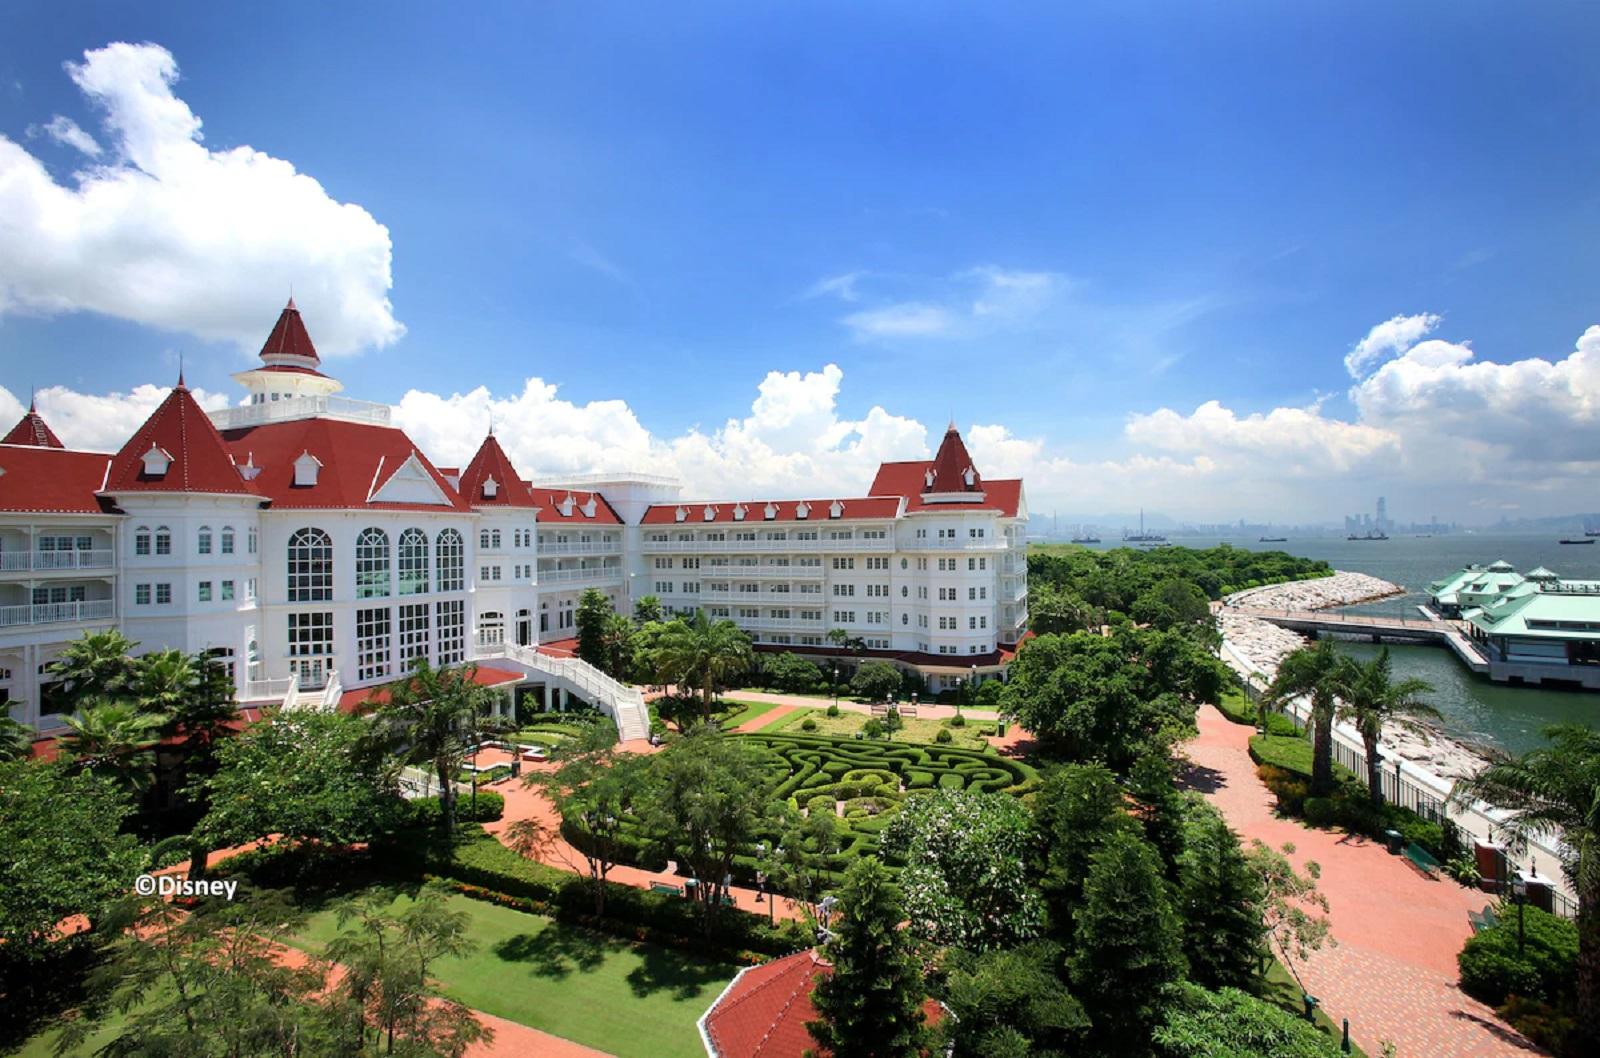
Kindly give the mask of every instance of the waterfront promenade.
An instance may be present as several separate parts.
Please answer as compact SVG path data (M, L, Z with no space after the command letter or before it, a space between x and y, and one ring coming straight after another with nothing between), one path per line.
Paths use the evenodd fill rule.
M1228 606L1227 613L1265 621L1286 629L1314 636L1321 633L1370 637L1373 642L1394 641L1438 643L1449 647L1463 664L1476 673L1488 674L1491 666L1479 647L1464 633L1460 622L1446 620L1432 615L1416 618L1405 618L1364 614L1353 614L1335 610L1285 609L1244 605Z

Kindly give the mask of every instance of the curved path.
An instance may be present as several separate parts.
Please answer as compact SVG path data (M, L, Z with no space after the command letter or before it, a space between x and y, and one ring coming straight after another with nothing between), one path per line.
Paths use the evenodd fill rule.
M1247 747L1253 728L1233 723L1209 704L1199 710L1199 736L1186 747L1192 766L1187 781L1211 800L1246 842L1255 837L1276 848L1293 842L1296 865L1315 860L1322 868L1319 890L1328 898L1332 934L1338 943L1313 954L1302 970L1308 989L1334 1019L1349 1018L1352 1038L1370 1055L1379 1055L1382 1041L1393 1041L1401 1058L1525 1058L1542 1052L1498 1020L1492 1010L1459 991L1455 956L1471 933L1467 913L1482 908L1490 897L1445 878L1429 879L1379 844L1358 836L1308 828L1273 814L1273 796L1258 779Z

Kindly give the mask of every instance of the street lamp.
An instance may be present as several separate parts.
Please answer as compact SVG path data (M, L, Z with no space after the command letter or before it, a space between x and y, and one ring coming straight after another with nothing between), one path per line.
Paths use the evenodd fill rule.
M835 709L838 704L838 681L839 669L836 663L831 668L831 678L830 683L832 694L832 702Z
M1525 940L1525 911L1527 891L1527 882L1519 870L1513 881L1512 886L1514 901L1517 907L1518 931L1518 949L1519 955L1524 954Z

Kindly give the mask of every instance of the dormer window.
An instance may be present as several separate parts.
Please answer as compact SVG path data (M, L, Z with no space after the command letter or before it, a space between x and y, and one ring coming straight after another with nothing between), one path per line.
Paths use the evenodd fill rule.
M963 479L967 487L972 487L975 483L976 477L974 469L970 466L963 472Z
M318 476L322 464L320 460L306 450L293 461L294 475L294 486L299 487L308 487L315 486L318 482Z
M568 493L558 506L559 511L562 517L572 517L576 504L575 499L571 493Z
M687 511L684 507L680 506L675 509L675 521L682 522L686 520L687 515Z
M747 513L747 509L744 505L740 504L733 508L733 516L736 521L741 521L745 519Z
M763 512L765 520L774 520L777 515L777 506L770 502L766 504Z
M796 505L795 511L797 519L804 519L808 518L810 511L809 504L802 502Z
M843 505L841 501L836 500L830 505L829 514L830 518L840 518L843 512Z
M707 505L703 510L703 519L708 522L714 520L716 513L716 508L711 505Z
M587 518L594 518L597 512L597 501L592 493L581 508L583 515Z
M259 474L261 469L254 464L253 459L253 450L247 456L247 463L240 465L236 463L236 468L240 474L243 480L248 481L254 480Z
M934 482L934 475L932 469L925 470L925 488L931 489Z
M165 476L173 460L169 453L153 444L151 448L142 456L143 472L146 477L161 478Z
M493 477L489 476L484 481L482 487L482 496L487 499L494 498L497 494L499 486Z

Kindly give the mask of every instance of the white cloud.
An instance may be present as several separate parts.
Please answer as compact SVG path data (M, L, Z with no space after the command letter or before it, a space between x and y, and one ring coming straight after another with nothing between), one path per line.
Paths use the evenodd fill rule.
M966 275L981 282L982 288L970 308L975 317L993 316L1005 318L1016 318L1030 315L1040 310L1065 284L1064 278L1054 273L1047 272L1008 270L991 265L970 270Z
M1399 437L1386 430L1324 417L1319 407L1298 408L1280 407L1267 412L1241 416L1211 399L1186 416L1168 408L1129 417L1124 434L1133 445L1189 455L1205 455L1217 460L1231 456L1260 460L1277 468L1279 474L1295 477L1339 475L1367 471L1398 454Z
M42 131L56 142L69 146L90 157L97 158L103 153L99 143L71 119L61 115L55 115L50 122L38 130L30 128L29 132Z
M956 324L956 317L947 309L937 305L917 302L907 302L853 313L841 320L860 338L934 337L949 334Z
M67 447L84 450L113 452L119 449L148 418L171 391L170 387L145 383L123 393L83 394L59 385L41 389L34 395L40 414ZM0 385L0 430L9 430L26 410L27 404L21 397ZM190 391L198 403L208 411L228 406L227 395L197 389Z
M20 145L0 135L0 139L0 312L94 312L252 349L259 346L291 284L299 304L315 319L320 351L333 355L389 344L405 333L390 306L391 246L388 230L358 205L338 202L315 180L286 162L245 146L213 151L201 145L201 121L172 90L179 74L173 55L157 45L117 43L86 53L82 64L67 64L67 73L100 114L111 158L74 174L69 185L60 184ZM100 145L72 121L58 116L45 128L52 136L94 156Z
M581 240L574 240L568 256L577 263L619 283L628 284L631 280L621 267L595 247Z
M860 296L855 286L866 274L859 271L851 271L819 280L800 296L802 300L806 300L827 295L833 295L846 302L857 302Z
M969 336L1020 323L1040 315L1070 284L1058 273L1000 268L992 264L967 269L933 283L937 297L894 301L851 313L840 320L859 339L884 339ZM852 303L862 299L857 284L863 274L858 272L822 279L807 292L807 298L830 292Z
M1410 316L1396 316L1373 327L1366 336L1352 348L1345 358L1345 366L1352 378L1361 379L1375 363L1392 354L1402 354L1435 329L1442 319L1438 315L1423 313Z

